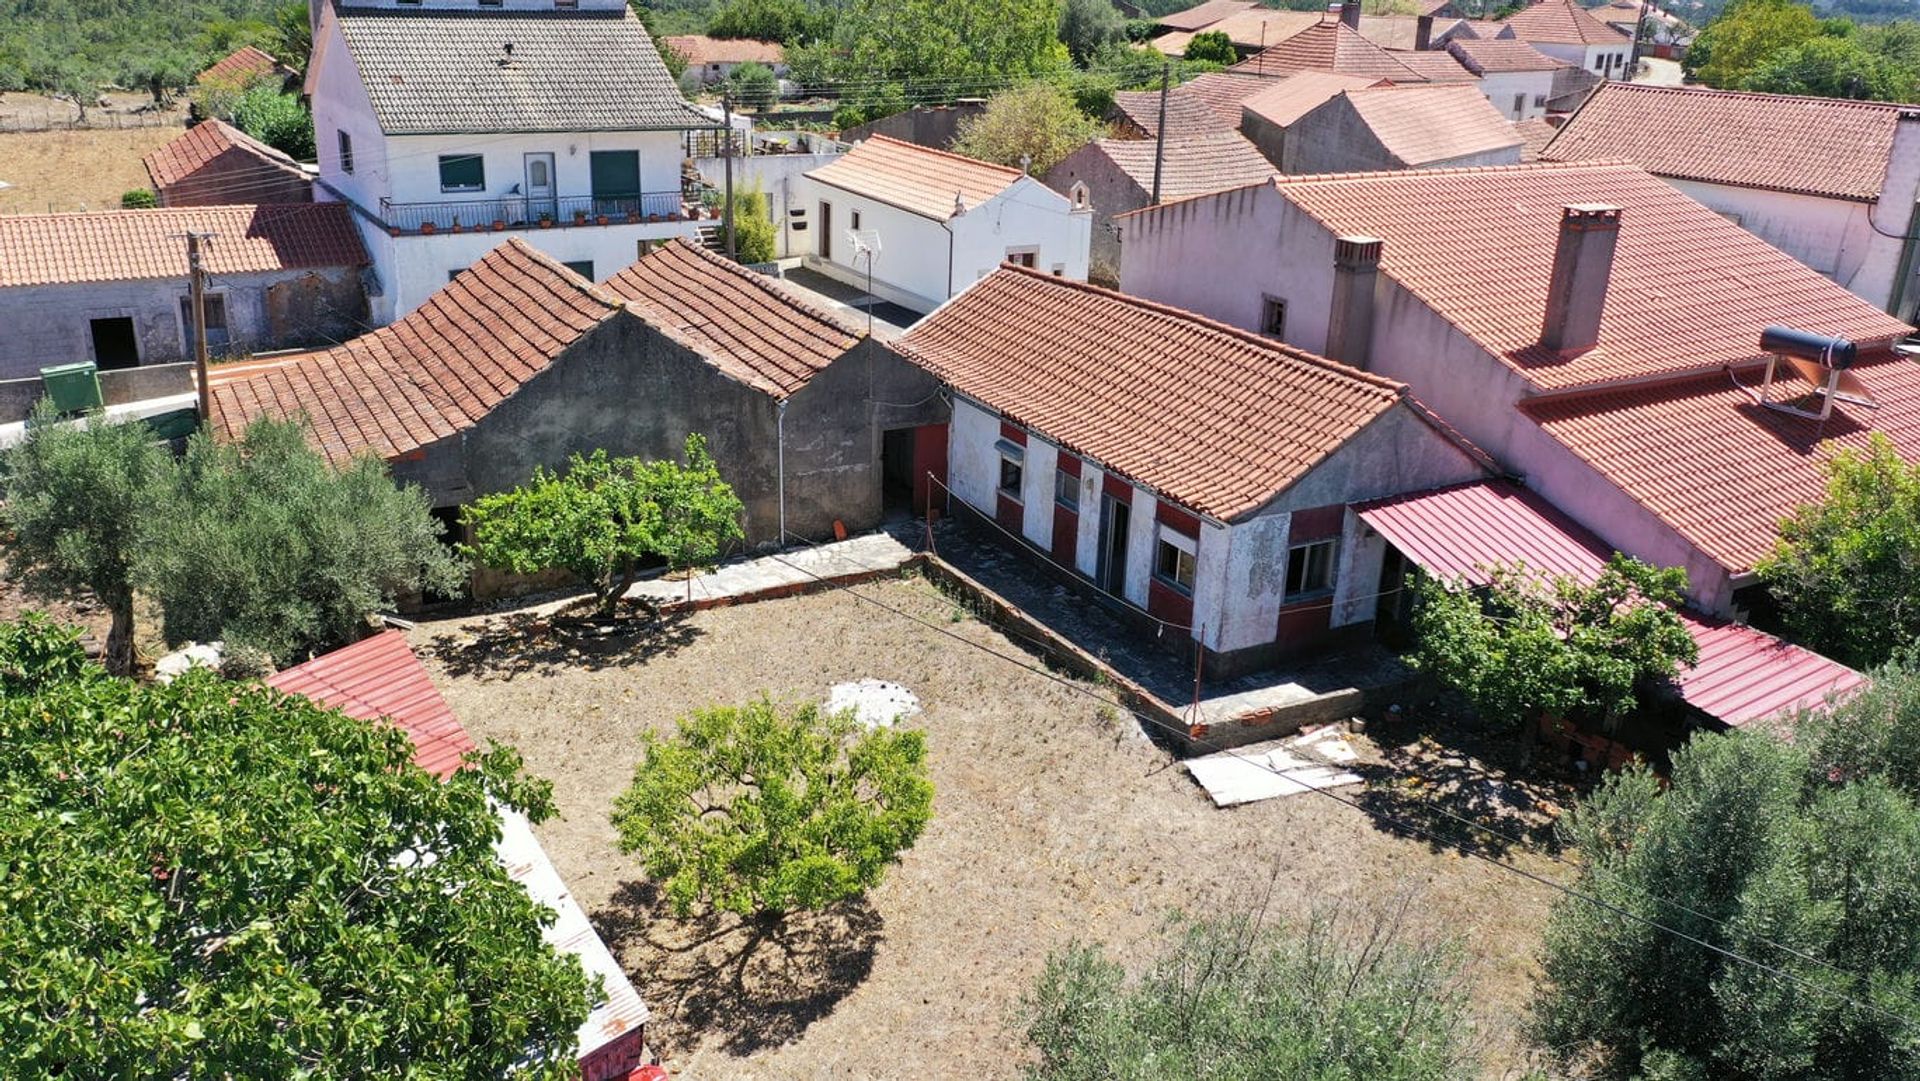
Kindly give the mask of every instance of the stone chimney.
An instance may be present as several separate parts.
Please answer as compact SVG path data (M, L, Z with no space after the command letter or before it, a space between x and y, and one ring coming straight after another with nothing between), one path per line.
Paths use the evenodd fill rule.
M1434 19L1432 15L1421 15L1416 17L1416 28L1414 46L1414 51L1426 51L1432 48L1431 39Z
M1363 370L1369 365L1374 311L1375 288L1383 242L1377 238L1356 235L1336 237L1333 284L1325 356Z
M1579 353L1596 346L1620 227L1621 207L1601 204L1571 204L1563 207L1540 340L1541 346L1559 353Z
M1341 0L1340 7L1340 17L1341 21L1356 31L1360 28L1361 12L1361 0Z

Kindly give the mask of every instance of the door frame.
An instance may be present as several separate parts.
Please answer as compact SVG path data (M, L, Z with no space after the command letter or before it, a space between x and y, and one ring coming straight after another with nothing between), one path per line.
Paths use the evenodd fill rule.
M822 199L819 203L820 228L818 238L818 255L824 261L832 261L832 202Z
M1131 505L1103 491L1101 495L1099 546L1096 562L1096 585L1103 591L1123 598L1126 582L1128 541L1130 532Z
M556 154L552 151L523 153L523 174L522 181L523 199L526 205L525 221L530 222L537 221L543 211L558 220L557 165ZM532 177L532 165L537 161L544 161L547 167L548 179L544 195L536 195Z

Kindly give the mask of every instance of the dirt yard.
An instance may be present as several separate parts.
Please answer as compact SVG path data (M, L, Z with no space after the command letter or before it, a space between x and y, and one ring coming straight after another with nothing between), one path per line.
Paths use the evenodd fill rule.
M0 178L13 186L0 191L0 214L44 213L59 211L118 209L123 192L151 186L141 160L143 156L184 132L184 123L178 126L64 130L0 134Z
M1145 954L1170 909L1246 908L1273 883L1273 912L1390 898L1411 890L1419 929L1461 935L1471 956L1478 1017L1495 1077L1509 1076L1520 1060L1514 1022L1527 999L1549 891L1450 850L1381 829L1367 813L1309 794L1222 811L1118 711L844 594L836 592L698 614L629 650L587 653L521 637L502 616L423 623L412 637L463 722L478 736L519 746L532 770L554 780L562 817L539 829L548 850L656 1013L652 1034L674 1074L695 1079L1014 1077L1023 1053L1010 1016L1049 952L1075 938L1101 940L1129 961ZM866 902L798 925L787 938L741 956L747 936L730 921L674 920L658 902L634 862L618 853L607 813L640 757L639 733L670 730L675 716L700 705L744 700L763 691L784 700L822 699L831 684L870 677L901 682L922 699L937 793L935 817L917 845ZM995 631L968 618L924 580L909 577L860 588L981 646L1028 659ZM1464 762L1447 750L1388 748L1382 771ZM1392 807L1406 781L1345 793ZM1509 854L1534 871L1560 870L1539 856Z

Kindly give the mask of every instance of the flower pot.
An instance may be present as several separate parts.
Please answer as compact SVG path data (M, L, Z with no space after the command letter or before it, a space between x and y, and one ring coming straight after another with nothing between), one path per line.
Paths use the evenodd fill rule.
M455 222L450 229L450 233L458 234L462 232L463 228L459 223Z
M574 216L574 225L579 226L586 224L587 217L584 212L577 212Z
M503 231L506 227L506 222L503 220L497 219L492 222L492 231Z
M597 225L604 226L608 224L609 220L608 216L604 215L598 215L595 220Z
M548 229L552 227L553 223L552 219L548 218L541 218L539 221L539 228L544 229Z
M649 223L658 223L661 219L659 214L655 213L650 213L647 219Z
M626 223L631 224L637 224L640 220L640 214L636 211L629 211L626 215Z
M422 235L433 235L436 231L436 224L430 220L422 223L419 230Z

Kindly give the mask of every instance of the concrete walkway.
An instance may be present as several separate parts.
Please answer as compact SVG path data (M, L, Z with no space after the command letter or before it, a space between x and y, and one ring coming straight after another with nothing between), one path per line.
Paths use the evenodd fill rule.
M915 555L909 548L884 532L832 543L728 563L690 580L656 578L634 584L624 596L629 600L651 599L664 607L706 608L793 595L828 586L868 579L897 571Z

